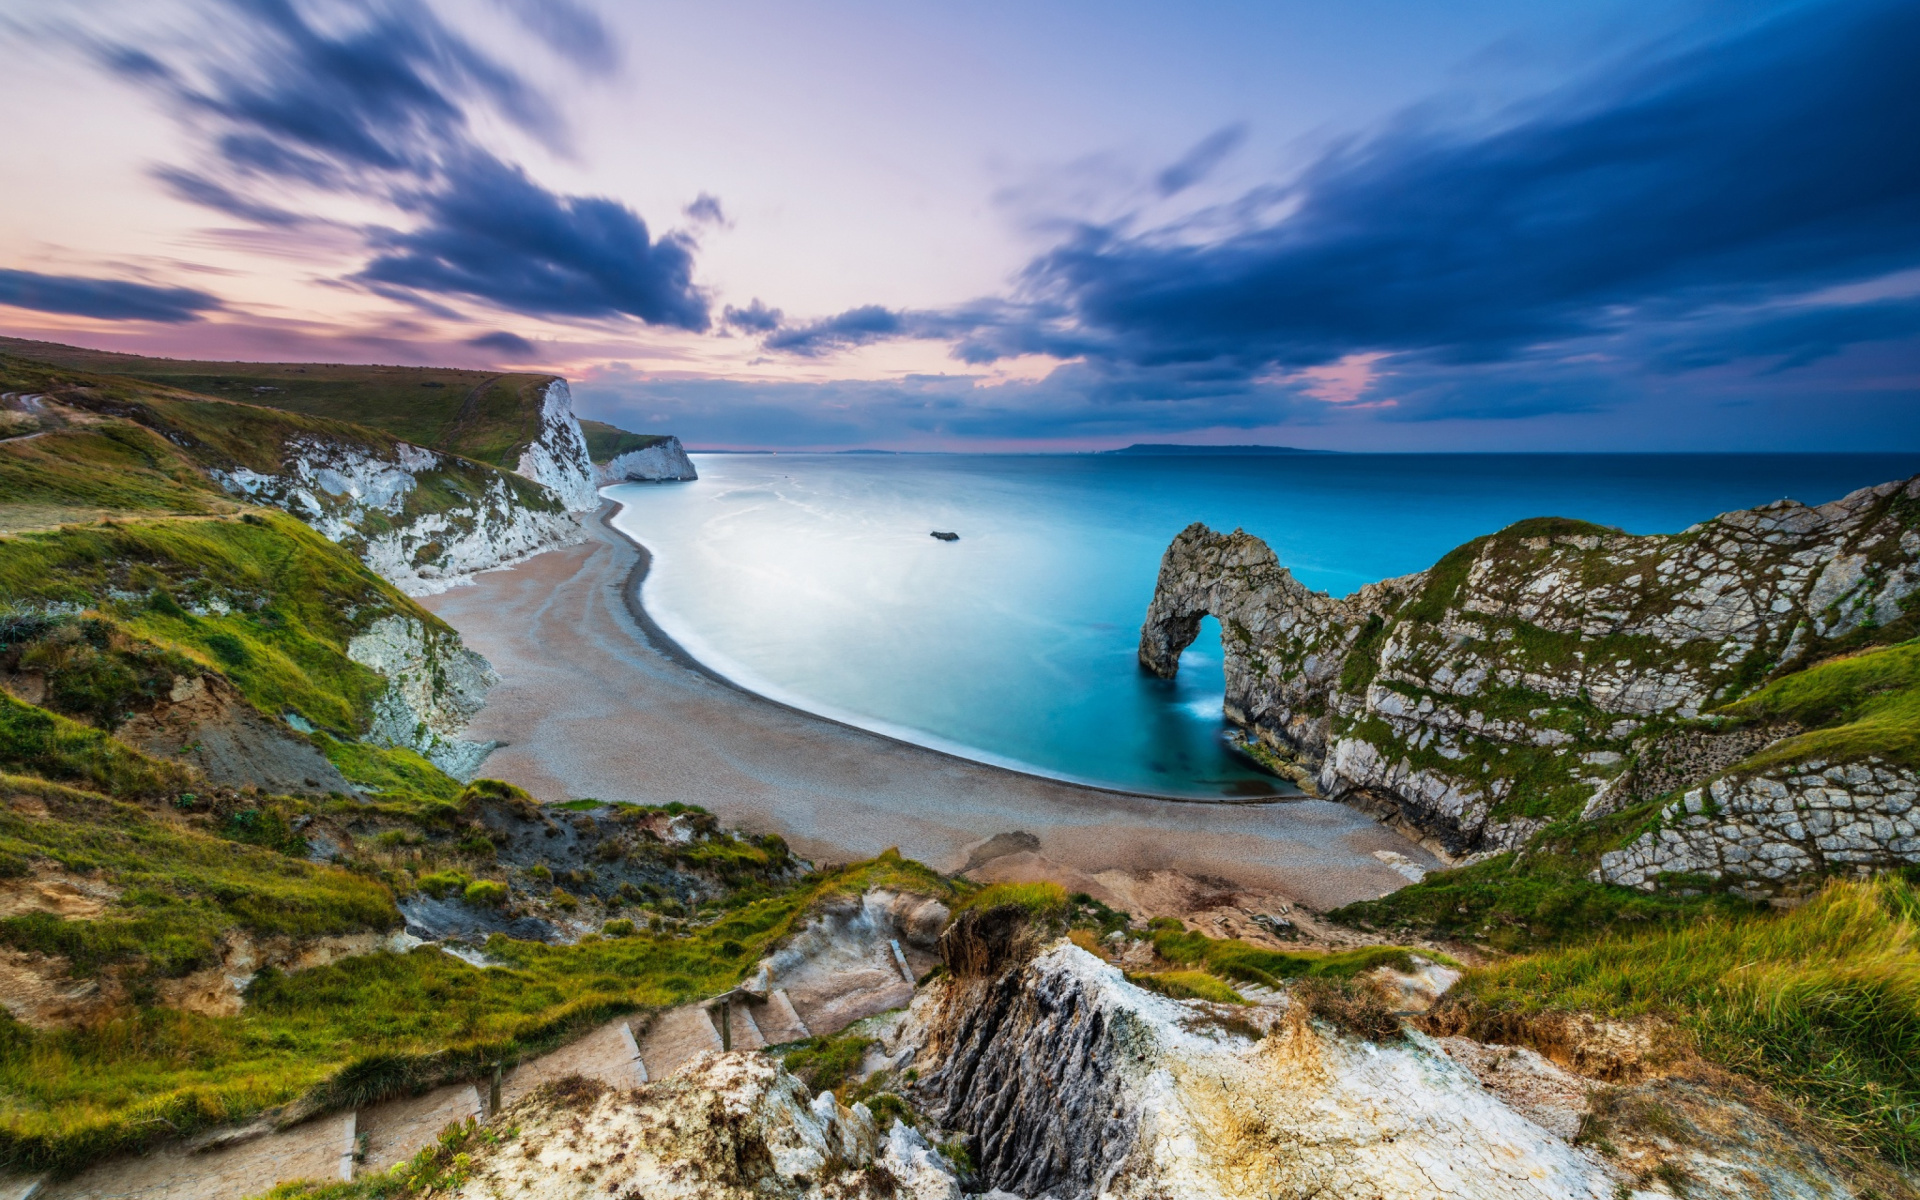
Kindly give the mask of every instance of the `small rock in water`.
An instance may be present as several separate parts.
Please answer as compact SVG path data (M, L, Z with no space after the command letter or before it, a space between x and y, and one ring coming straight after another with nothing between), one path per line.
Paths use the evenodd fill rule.
M930 536L936 539L948 542L954 542L959 540L959 536L956 532L942 531L932 531Z

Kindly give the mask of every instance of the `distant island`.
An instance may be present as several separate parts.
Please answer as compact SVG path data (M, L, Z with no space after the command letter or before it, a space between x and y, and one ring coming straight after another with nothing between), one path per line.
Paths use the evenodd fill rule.
M1160 456L1266 456L1328 454L1336 452L1282 446L1260 445L1205 445L1150 443L1136 443L1123 448L1096 452L1109 455Z

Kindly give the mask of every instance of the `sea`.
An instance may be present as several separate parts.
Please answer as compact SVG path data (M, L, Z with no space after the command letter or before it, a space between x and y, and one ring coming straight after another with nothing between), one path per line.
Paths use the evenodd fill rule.
M702 664L741 687L809 712L972 759L1111 789L1214 801L1284 794L1289 788L1246 760L1226 742L1219 628L1210 617L1172 682L1149 676L1136 663L1139 630L1167 543L1191 522L1259 535L1306 586L1343 596L1368 582L1425 569L1455 545L1528 516L1574 517L1642 534L1675 532L1713 515L1786 497L1816 505L1858 488L1920 473L1920 455L1406 455L1314 454L1230 456L780 454L693 454L700 479L687 483L617 485L606 492L624 506L615 523L654 555L641 600L659 626Z

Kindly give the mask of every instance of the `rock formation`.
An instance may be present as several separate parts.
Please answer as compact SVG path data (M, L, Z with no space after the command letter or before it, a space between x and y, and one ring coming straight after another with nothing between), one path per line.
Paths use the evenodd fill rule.
M1744 813L1751 830L1715 827L1710 850L1697 832L1668 830L1607 866L1608 877L1641 885L1660 871L1703 871L1737 879L1781 878L1828 865L1910 861L1916 848L1896 797L1912 793L1912 774L1838 763L1815 786L1777 775L1747 780L1736 764L1792 728L1728 728L1708 716L1766 681L1838 652L1913 636L1920 601L1920 478L1867 488L1813 509L1788 500L1720 516L1673 535L1639 536L1567 519L1530 520L1460 546L1427 571L1370 585L1341 600L1300 585L1257 537L1190 526L1168 547L1140 639L1140 662L1168 678L1207 614L1219 619L1225 656L1226 712L1253 754L1327 797L1359 804L1452 857L1516 848L1551 820L1616 811L1726 774L1724 807ZM1862 816L1807 817L1779 789L1818 799L1819 812Z
M375 571L410 595L434 594L462 582L476 572L508 564L555 547L579 541L583 535L565 497L543 485L536 487L498 470L397 441L386 448L301 435L284 445L281 469L268 473L240 467L208 473L232 494L287 510L333 541L351 548ZM408 502L423 489L447 497L445 502L424 507Z
M558 496L570 511L591 511L599 505L596 474L588 453L586 439L573 409L570 388L566 380L554 379L544 388L540 430L521 455L515 468L518 474L542 484Z
M497 743L476 743L459 736L483 705L486 691L500 680L485 658L465 647L455 632L431 630L420 620L393 614L375 621L348 643L348 657L387 678L388 689L375 701L372 725L363 738L377 745L411 748L457 779L468 781Z
M600 483L690 481L699 477L679 438L669 435L661 437L649 445L619 453L606 462L596 466Z

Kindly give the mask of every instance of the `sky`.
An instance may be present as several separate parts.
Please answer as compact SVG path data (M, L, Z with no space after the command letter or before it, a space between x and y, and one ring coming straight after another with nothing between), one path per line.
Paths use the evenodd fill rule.
M1079 451L1143 442L1255 443L1349 450L1920 450L1920 5L1886 0L1498 0L1215 3L595 3L589 0L5 0L7 183L0 191L0 332L107 349L196 358L396 363L552 371L570 378L582 414L716 448Z

